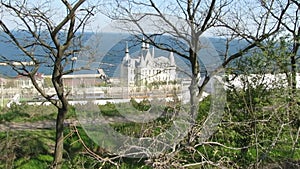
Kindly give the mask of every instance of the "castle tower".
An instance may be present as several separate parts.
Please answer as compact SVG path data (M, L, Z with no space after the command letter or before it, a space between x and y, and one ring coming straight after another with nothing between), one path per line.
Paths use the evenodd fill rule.
M162 56L155 57L155 49L153 46L150 50L150 45L143 39L141 45L141 49L140 54L138 58L134 57L131 58L128 47L128 43L126 43L125 53L122 62L120 70L120 74L123 85L130 86L137 86L146 85L156 81L167 82L176 80L176 64L173 52L170 52L168 57Z
M173 52L170 52L169 57L171 67L172 66L176 66Z
M130 60L130 58L128 46L128 42L126 42L125 56L124 59L126 61Z
M143 51L146 47L144 37L142 39L141 50Z
M154 58L155 54L155 47L153 45L152 50L152 55Z
M126 42L125 55L123 58L122 63L120 69L121 84L122 83L124 84L122 85L128 86L132 85L133 81L134 81L133 76L134 78L134 65L133 61L130 56L128 46L128 42Z
M170 52L169 57L170 65L169 67L170 71L169 69L170 79L168 80L172 81L176 80L176 65L173 52Z

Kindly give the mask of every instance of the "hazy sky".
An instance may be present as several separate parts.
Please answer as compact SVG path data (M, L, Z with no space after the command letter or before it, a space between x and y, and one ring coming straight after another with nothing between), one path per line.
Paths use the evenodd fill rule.
M111 20L107 17L99 12L98 11L89 21L89 26L87 27L87 31L91 31L96 32L101 30L101 28L105 27L105 26L110 24ZM50 1L52 2L46 5L43 4L44 9L51 9L49 10L52 14L52 20L58 22L62 20L65 15L66 11L64 5L59 1ZM0 8L0 19L4 21L9 28L9 29L13 29L17 27L21 22L6 11ZM44 2L36 0L28 0L27 2L31 4L31 6L38 6Z

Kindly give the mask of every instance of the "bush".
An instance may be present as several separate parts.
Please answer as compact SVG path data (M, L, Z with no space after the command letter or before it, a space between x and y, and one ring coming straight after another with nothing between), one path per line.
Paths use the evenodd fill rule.
M10 108L3 114L0 114L0 122L5 122L18 121L22 121L22 119L25 119L30 117L30 116L26 111L26 110L28 107L28 105L22 105L12 104Z
M117 109L116 108L115 104L108 102L110 103L106 103L105 105L99 105L99 108L102 115L107 116L121 116Z

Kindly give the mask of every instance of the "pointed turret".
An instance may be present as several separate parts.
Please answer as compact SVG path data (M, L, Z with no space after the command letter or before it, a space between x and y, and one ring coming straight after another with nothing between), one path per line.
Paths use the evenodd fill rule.
M144 52L144 58L146 66L151 66L153 63L154 57L153 52L151 52L149 43L146 43L146 48Z
M170 52L169 59L171 67L172 66L176 66L173 52Z
M126 42L125 57L124 55L123 61L127 61L131 59L130 58L128 46L128 42Z
M152 50L152 56L154 59L155 55L155 47L153 45Z
M146 43L145 49L148 50L149 50L150 46L149 43Z
M126 47L125 52L126 54L129 53L128 44L127 40L126 43Z
M145 60L143 56L141 56L140 59L140 67L145 67L146 65Z
M169 81L173 81L176 80L176 65L173 52L170 52L169 57L170 64L169 69Z
M145 41L143 36L142 41L141 48L143 51L146 47L145 42L143 41Z

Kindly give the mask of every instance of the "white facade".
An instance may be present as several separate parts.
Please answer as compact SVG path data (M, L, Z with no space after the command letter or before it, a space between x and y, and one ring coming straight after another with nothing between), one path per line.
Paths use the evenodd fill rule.
M30 78L26 76L18 75L16 78L16 82L15 82L18 88L27 89L34 89L34 86ZM37 82L38 86L42 88L44 85L44 75L40 73L37 73L35 76L36 84Z
M125 56L122 61L120 72L122 83L129 86L140 86L149 84L155 82L166 82L164 83L174 82L176 79L176 65L173 53L171 51L168 58L163 56L155 57L154 47L151 51L148 44L143 44L140 53L138 57L132 58L129 53L128 46L126 46Z

